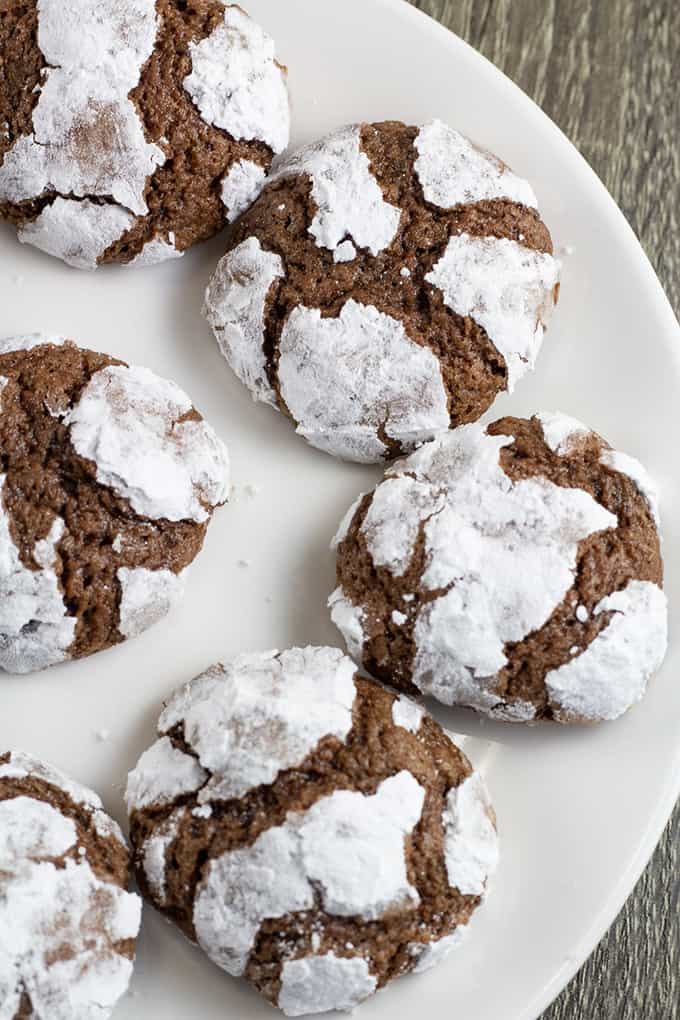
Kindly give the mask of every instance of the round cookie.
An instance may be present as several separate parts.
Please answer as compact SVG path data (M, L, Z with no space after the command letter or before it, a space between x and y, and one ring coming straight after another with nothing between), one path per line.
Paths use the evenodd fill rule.
M15 673L33 672L68 659L81 658L137 635L163 617L181 597L187 568L200 551L213 510L228 499L229 468L226 448L179 387L143 368L131 367L106 355L80 349L67 339L37 336L15 337L0 342L0 669Z
M92 269L103 263L149 265L177 257L193 244L213 235L238 216L261 189L275 153L283 152L289 141L290 119L285 70L275 59L274 42L239 7L216 0L118 0L114 3L94 3L90 0L7 0L0 12L0 216L16 225L20 239L79 268Z
M352 1008L402 973L425 970L443 958L464 935L469 918L480 903L497 859L497 840L493 813L481 778L436 722L416 704L358 676L353 663L336 648L308 648L239 656L226 666L215 666L170 697L158 723L158 738L129 775L126 795L138 878L143 894L230 975L244 978L289 1016Z
M336 538L338 587L330 600L333 619L343 634L351 655L371 673L407 692L428 694L447 704L470 707L497 719L522 722L547 719L562 723L616 719L643 696L648 680L664 659L667 639L667 613L654 484L637 460L620 453L580 423L559 414L541 414L528 421L507 417L486 428L476 423L441 436L391 468L372 494L361 497L348 513Z
M279 161L264 192L231 230L228 249L208 288L204 312L230 365L255 398L285 412L312 446L351 461L375 462L405 453L443 429L478 419L501 390L511 390L536 361L549 313L558 296L559 267L532 189L497 158L478 149L457 132L437 120L418 129L394 122L348 127Z
M141 924L141 897L127 892L129 881L129 851L118 826L103 810L98 795L63 776L59 771L23 753L0 753L0 1014L8 1020L106 1020L126 990L132 975L135 941Z

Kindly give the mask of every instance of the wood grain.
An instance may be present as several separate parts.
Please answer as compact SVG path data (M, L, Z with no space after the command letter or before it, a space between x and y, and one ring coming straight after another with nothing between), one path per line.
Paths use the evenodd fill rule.
M524 89L568 135L601 177L627 217L655 267L677 313L680 308L680 12L679 0L410 0L476 47ZM680 1020L680 806L650 864L615 925L572 983L541 1020Z

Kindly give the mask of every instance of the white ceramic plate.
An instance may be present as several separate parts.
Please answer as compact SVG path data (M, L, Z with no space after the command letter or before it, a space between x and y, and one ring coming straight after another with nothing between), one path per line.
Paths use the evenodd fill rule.
M0 747L24 748L56 764L100 792L113 815L125 820L121 794L126 772L150 742L162 698L211 662L237 652L304 643L340 643L324 608L335 574L328 540L357 491L371 487L378 471L338 463L306 446L279 415L254 405L225 365L199 313L203 289L222 247L219 239L166 266L136 271L113 269L86 276L17 243L9 229L0 230L0 336L41 330L60 333L178 380L228 442L238 489L250 482L261 490L254 499L241 498L216 516L181 610L142 638L100 656L29 678L1 678ZM615 445L643 459L662 484L668 591L672 606L680 601L680 463L675 442L680 430L680 335L673 314L643 252L605 189L564 136L521 92L472 49L400 0L247 0L249 9L277 39L280 57L290 66L296 143L349 121L397 118L416 123L438 115L499 154L535 184L541 207L559 245L574 247L564 272L562 299L535 376L494 406L493 416L559 408L594 426ZM680 788L680 696L677 616L672 617L672 652L644 702L621 721L595 729L514 728L483 723L464 713L438 712L447 727L470 734L467 750L484 769L498 811L503 857L488 903L475 919L470 939L444 966L424 977L403 979L361 1009L364 1020L463 1017L467 1020L534 1020L580 966L617 913L656 844ZM270 1008L245 986L221 973L149 909L146 913L132 990L116 1011L116 1020L255 1020L272 1016Z

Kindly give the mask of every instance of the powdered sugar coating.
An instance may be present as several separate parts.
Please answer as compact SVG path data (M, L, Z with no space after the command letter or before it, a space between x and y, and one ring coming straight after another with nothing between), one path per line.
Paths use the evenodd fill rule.
M593 435L592 431L578 420L558 412L544 412L535 415L543 430L544 440L552 452L562 456L571 452L578 441Z
M356 249L365 248L375 257L386 249L396 237L402 211L385 200L379 185L371 170L369 160L361 147L361 127L350 126L289 155L274 168L270 180L275 181L285 177L307 175L312 181L312 196L318 210L308 230L320 247L334 251L347 240L351 239Z
M374 993L377 987L376 978L370 974L368 963L363 957L346 958L337 956L332 952L328 954L287 961L283 964L278 1005L285 1015L291 1017L328 1012L334 1010L351 1011Z
M644 695L648 680L662 664L667 648L668 613L666 596L658 586L649 582L634 580L623 589L603 599L595 609L594 616L612 612L611 620L583 652L564 665L546 675L545 683L557 718L574 718L592 721L611 720L619 717Z
M212 778L199 795L200 803L241 797L258 786L272 783L280 772L300 765L324 738L332 736L344 742L352 727L352 710L356 693L354 682L355 666L340 650L328 648L307 648L239 656L222 669L216 667L176 693L170 700L159 722L160 731L167 731L182 722L184 736L204 768L212 773Z
M187 808L181 807L175 811L157 827L144 846L143 865L144 873L150 889L157 902L161 905L165 904L166 888L166 852L176 837L182 820L186 813Z
M392 467L373 497L373 505L362 523L362 533L375 564L400 577L411 558L421 530L425 548L425 568L420 582L425 590L436 595L418 610L413 635L416 651L411 680L420 690L448 704L459 704L507 717L507 708L495 688L495 677L507 662L505 644L519 641L545 624L574 583L579 542L593 534L617 526L617 519L582 489L557 486L541 477L513 482L500 466L501 449L512 444L512 437L489 435L483 426L475 423L444 434ZM362 620L363 608L352 604L341 590L333 596L333 619L360 662L364 636L358 641L357 622Z
M506 665L505 644L518 641L543 626L574 583L579 542L593 533L617 526L617 519L583 490L560 487L538 477L513 483L500 466L499 452L514 441L509 436L489 436L481 425L469 425L414 453L400 468L428 484L440 485L446 493L446 507L427 521L424 531L428 562L421 581L428 590L446 589L446 593L420 610L414 633L417 650L413 675L414 685L444 701L489 710L499 703L490 680Z
M505 238L477 237L461 234L451 237L445 252L424 279L442 292L446 305L459 315L472 317L482 328L506 362L508 378L507 388L511 393L521 377L534 367L542 342L548 316L554 304L554 290L559 282L559 262L550 255L537 252Z
M121 587L121 595L118 630L126 638L136 637L163 619L180 601L184 593L186 578L186 570L179 575L165 569L152 571L144 568L129 569L122 567L117 572L117 577Z
M410 773L402 772L382 782L373 796L342 790L320 799L305 813L290 813L283 825L266 830L250 847L229 852L210 862L195 899L194 920L198 941L213 961L236 977L242 974L262 921L313 907L318 895L325 911L345 917L359 916L369 921L380 917L390 910L417 906L420 897L407 878L404 840L420 819L425 792ZM267 878L276 874L276 883Z
M57 197L50 205L46 206L35 220L27 223L19 230L18 237L22 243L28 243L46 253L59 258L75 268L93 270L97 268L98 260L113 243L118 240L134 223L134 215L117 205L100 205L88 200L79 200Z
M176 249L175 242L175 235L171 231L167 240L157 237L147 242L137 256L128 263L125 267L144 267L153 266L182 257L184 253Z
M119 828L102 810L102 802L95 792L71 779L52 766L22 752L15 751L11 753L9 761L0 765L0 779L35 777L44 782L57 788L67 795L73 802L92 810L96 826L105 827L105 819L112 827L107 834L114 834L124 846L124 840Z
M157 21L154 0L124 0L106 9L78 0L38 0L38 42L48 64L32 119L32 133L18 138L0 166L0 200L17 204L39 197L46 192L56 192L58 198L20 231L20 239L81 268L95 268L98 257L131 226L134 216L148 212L145 197L146 181L167 158L158 146L147 141L139 114L127 94L139 82L142 66L151 54L156 35ZM88 196L109 199L103 204L76 201Z
M59 858L75 845L77 834L75 823L49 804L26 796L21 796L8 800L0 800L0 862L15 861L22 861L26 859Z
M33 557L39 570L29 569L22 563L10 532L10 521L4 504L0 501L0 668L11 673L25 674L44 669L68 659L68 650L74 639L76 620L68 614L54 566L58 555L56 547L65 530L62 518L55 518L48 536L35 545ZM5 483L6 476L0 475L0 494Z
M208 776L195 758L174 747L169 737L165 736L158 740L141 756L134 770L129 773L125 797L129 813L150 806L161 806L172 803L179 795L196 792L206 781Z
M283 70L276 62L274 42L257 23L235 5L225 9L223 20L204 40L189 45L193 71L184 79L184 86L206 122L226 131L235 139L260 140L269 145L276 154L282 152L288 145L290 130L290 114L288 94Z
M449 425L448 400L438 360L430 350L410 340L402 322L371 307L350 299L336 318L322 318L319 309L296 307L287 319L279 343L278 375L282 397L298 425L297 431L314 446L336 456L367 463L381 459L388 451L379 434L382 427L389 437L410 446L429 437Z
M461 944L467 933L467 927L459 926L454 932L433 943L426 944L414 943L410 948L411 955L417 958L417 962L413 969L412 973L419 974L426 972L437 966L442 962Z
M204 315L212 327L221 350L237 377L247 386L254 398L278 409L277 399L267 377L265 356L263 348L265 307L271 289L275 281L285 276L283 262L278 255L264 251L256 238L250 237L222 258L206 292Z
M425 715L425 710L413 700L404 696L396 698L392 707L392 718L395 725L403 728L413 733L417 733L420 728L423 719Z
M463 895L483 895L490 875L495 871L498 861L498 839L491 807L485 787L478 773L473 773L459 786L449 791L443 816L444 828L444 848L448 880L451 886L458 888Z
M221 195L223 203L228 211L228 221L232 223L255 201L264 186L266 179L266 173L263 167L253 161L242 159L232 165L222 181Z
M207 521L211 510L227 499L229 488L229 463L226 449L207 422L185 418L193 409L190 398L177 386L142 367L109 366L95 373L64 421L70 426L71 441L78 454L96 463L98 483L108 486L128 500L136 513L155 519Z
M660 526L659 495L657 485L645 467L635 458L627 454L612 450L603 450L600 459L601 464L629 477L635 484L642 496L646 499L657 527Z
M9 1020L18 1014L25 991L31 1001L33 1015L58 1020L106 1020L129 984L133 963L117 951L120 942L136 938L141 920L141 899L96 876L84 854L72 857L78 836L75 823L49 803L22 795L0 801L0 1016ZM50 781L69 792L82 789L51 768L24 755L12 753L10 762L0 767L0 778L33 778ZM86 804L100 803L96 795L83 789ZM116 825L111 821L108 833L122 840Z
M458 205L496 199L506 199L531 208L537 208L536 197L530 185L516 175L496 157L475 147L467 138L439 120L434 120L421 128L414 144L418 154L415 164L415 170L421 183L426 201L445 209L450 209Z
M130 82L130 89L138 80L140 69L151 53L156 38L157 20L154 0L118 0L114 6L93 6L91 0L38 0L39 21L38 26L38 42L48 64L93 71L104 66L111 69L120 79Z
M437 491L437 486L405 475L388 476L376 490L361 527L370 549L374 564L378 567L387 567L394 576L402 576L411 562L418 534L425 521L443 510L446 504L446 494Z
M358 509L366 495L365 493L360 493L343 518L330 546L331 550L335 550L344 541L348 534L351 524Z
M64 337L38 333L30 334L5 338L0 339L0 355L17 352L30 350L44 345L61 346L69 341Z
M362 608L353 604L340 586L330 596L328 604L331 611L332 621L341 632L345 641L349 655L357 662L361 662L365 640L365 633L363 624L364 618L364 612Z

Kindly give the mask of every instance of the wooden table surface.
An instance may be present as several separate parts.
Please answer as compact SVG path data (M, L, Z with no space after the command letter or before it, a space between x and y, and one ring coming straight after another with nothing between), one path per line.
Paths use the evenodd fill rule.
M677 313L680 307L680 4L677 0L411 0L415 5L442 22L484 54L529 94L571 139L595 169L625 213L655 267ZM680 1020L680 805L646 872L614 926L576 978L541 1020Z

